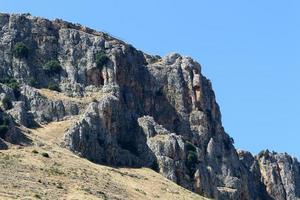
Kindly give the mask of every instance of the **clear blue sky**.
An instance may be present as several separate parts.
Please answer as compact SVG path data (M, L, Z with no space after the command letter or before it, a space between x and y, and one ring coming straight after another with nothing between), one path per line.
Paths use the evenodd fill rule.
M288 153L300 158L300 28L300 0L229 0L225 1L221 0L115 0L89 0L84 1L74 0L23 0L0 0L0 12L28 12L33 15L46 17L51 19L60 18L73 22L77 22L96 29L106 31L148 53L163 55L169 52L178 52L182 54L191 56L201 63L203 73L212 80L218 103L220 104L225 129L235 140L235 147L257 153L263 149L267 149Z

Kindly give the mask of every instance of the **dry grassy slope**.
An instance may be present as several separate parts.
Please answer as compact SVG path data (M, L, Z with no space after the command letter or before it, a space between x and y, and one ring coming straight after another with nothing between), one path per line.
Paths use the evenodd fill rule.
M59 146L63 134L69 127L76 118L65 121L51 123L44 127L33 130L25 130L33 141L33 146L23 147L13 146L10 150L0 151L0 200L11 199L68 199L72 200L105 199L174 199L178 200L183 199L205 199L185 189L166 179L159 174L149 169L144 168L140 169L116 168L108 167L94 164L73 154L67 150ZM44 157L42 153L48 153L50 157Z
M96 99L99 99L104 96L102 95L101 91L93 92L87 92L85 96L80 98L81 97L71 97L64 94L60 92L58 92L42 88L44 89L37 89L38 92L43 96L49 99L54 100L59 100L72 102L81 103L87 105L91 102Z

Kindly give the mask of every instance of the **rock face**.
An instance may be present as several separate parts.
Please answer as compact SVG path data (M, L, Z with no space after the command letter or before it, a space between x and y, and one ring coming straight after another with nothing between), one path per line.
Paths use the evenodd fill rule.
M8 147L8 143L12 144L25 145L30 144L31 141L22 133L16 125L12 117L8 114L0 110L0 149L7 149Z
M236 150L233 145L233 139L225 132L221 122L221 116L210 81L201 74L201 66L191 58L172 53L162 58L158 56L151 56L137 50L131 46L104 33L95 31L88 28L59 20L51 21L26 15L16 15L0 14L0 78L3 82L0 97L9 96L14 105L5 111L13 116L18 124L29 127L38 124L62 120L67 116L81 115L79 120L65 134L64 145L74 152L96 163L118 166L139 167L149 167L159 172L167 178L192 191L216 199L262 200L269 199L299 199L299 162L287 155L266 153L253 157L250 153ZM53 98L42 94L41 89L50 85L59 86L60 92L52 92L63 98ZM4 79L8 77L16 80L20 85L20 95L16 96ZM28 55L24 57L17 56L13 53L15 47L21 41L28 49ZM45 69L47 62L57 60L61 69L50 75ZM93 93L93 101L81 101Z
M299 162L294 158L286 154L279 154L272 152L272 153L268 151L264 151L257 156L256 157L261 173L261 178L262 182L266 185L266 189L272 198L280 200L287 199L299 199L300 193L300 176L299 169L300 171L299 165L300 166Z

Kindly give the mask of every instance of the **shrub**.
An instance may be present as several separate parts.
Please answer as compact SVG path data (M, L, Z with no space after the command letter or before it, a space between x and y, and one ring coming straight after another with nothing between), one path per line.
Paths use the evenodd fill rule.
M196 152L196 147L192 144L189 142L187 142L186 145L186 150L187 152L191 151Z
M51 83L48 85L48 89L59 92L61 91L59 85L57 84Z
M20 90L20 86L18 82L15 79L11 77L7 77L5 78L0 80L1 83L5 84L12 89L13 89L14 94L17 99L19 98L21 94Z
M12 106L13 108L12 103L9 97L7 96L6 95L2 101L2 103L5 109L7 110L12 108Z
M37 150L33 150L32 153L37 154L38 154L38 151Z
M38 85L37 81L36 80L34 77L30 77L28 80L28 85L32 87L37 87Z
M104 64L105 65L108 61L109 59L104 51L101 51L97 53L95 57L96 57L96 64L98 68L102 68Z
M44 157L49 158L50 157L49 154L44 152L45 153L40 154Z
M95 97L94 99L93 97L92 102L97 103L98 103L98 101Z
M12 79L14 78L7 76L9 77L1 78L0 82L4 84L7 84L15 80L16 79Z
M34 197L38 199L41 199L41 196L38 194L34 194Z
M27 58L29 53L29 50L27 46L22 42L19 42L15 44L13 50L13 55L17 58Z
M0 137L3 138L7 132L9 128L8 129L8 125L6 125L2 124L4 125L0 125Z
M0 136L1 138L5 137L5 135L9 129L9 118L2 113L2 116L0 118Z
M9 125L9 118L6 114L2 113L2 115L0 119L0 125L4 124L5 125Z
M198 161L197 153L196 148L194 145L188 142L187 144L186 142L186 152L187 150L186 159L186 167L188 168L190 177L192 177L195 171L196 164Z
M46 74L51 75L57 74L60 73L61 69L62 71L62 68L60 64L57 60L51 60L47 62L43 68Z
M17 100L19 98L21 94L20 90L20 86L18 82L14 79L11 79L10 82L7 83L7 86L11 88L12 89L13 89L14 94Z
M197 162L197 153L192 151L189 151L187 157L187 161L189 166L191 166Z
M63 189L63 186L61 182L57 183L57 186L55 186L59 189Z

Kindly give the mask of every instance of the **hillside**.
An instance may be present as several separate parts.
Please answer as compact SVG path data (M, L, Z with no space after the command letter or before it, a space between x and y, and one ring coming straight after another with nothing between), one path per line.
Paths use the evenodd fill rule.
M296 200L300 198L300 165L297 159L285 154L273 152L266 150L255 156L246 151L238 150L234 147L234 140L226 133L222 124L221 115L210 80L202 74L200 64L190 57L172 53L163 57L149 55L120 40L103 33L78 24L74 24L57 19L53 21L24 14L0 14L0 146L2 150L3 165L8 166L1 172L11 185L1 190L12 195L19 194L20 198L27 195L48 196L54 199L61 195L66 198L70 195L93 195L98 198L141 199L150 198L174 199L199 198L193 192L205 197L223 200ZM50 159L40 155L45 152L49 153ZM38 193L38 187L42 187L44 192ZM36 181L41 184L30 183L26 181Z
M177 185L151 170L146 168L133 169L131 168L116 168L99 165L94 164L73 154L69 151L59 146L62 141L63 134L74 120L73 118L68 120L59 122L54 122L37 129L26 129L27 135L32 141L32 145L23 147L14 144L9 150L0 150L0 179L1 183L0 192L0 199L60 199L75 200L110 199L196 199L205 199ZM47 153L50 157L44 157L42 153Z

